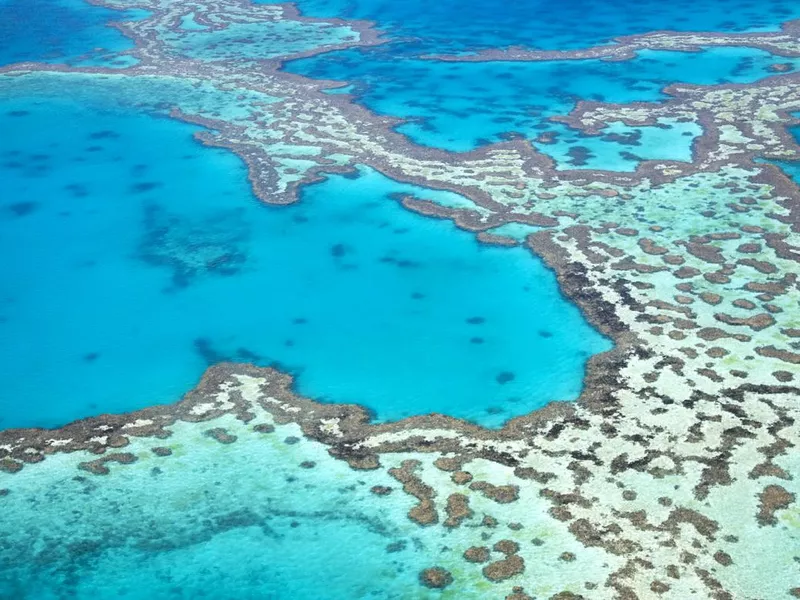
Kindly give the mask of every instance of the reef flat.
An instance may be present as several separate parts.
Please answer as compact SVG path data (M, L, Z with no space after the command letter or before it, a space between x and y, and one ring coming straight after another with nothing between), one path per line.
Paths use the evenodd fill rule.
M562 292L615 347L589 359L582 393L575 404L555 402L493 430L437 413L377 424L361 406L319 403L296 393L289 376L274 369L227 363L210 367L199 386L178 403L85 419L57 429L0 430L0 506L5 507L2 584L24 597L26 582L49 576L31 572L29 563L47 565L77 595L89 593L76 565L101 555L113 566L116 552L196 548L202 541L244 546L224 535L262 530L289 510L284 498L274 510L255 492L229 504L211 492L181 498L146 530L139 524L152 508L116 498L113 507L131 518L120 524L104 514L95 524L76 514L77 526L55 510L45 518L30 508L51 499L57 481L65 487L55 506L99 503L115 490L147 489L143 475L162 481L211 477L234 489L253 478L274 489L296 475L259 467L283 461L307 476L308 496L353 485L334 514L365 525L367 533L353 535L369 548L385 548L390 575L348 578L331 589L331 597L556 598L800 598L799 414L800 384L800 192L796 181L773 161L800 161L800 147L789 131L800 108L800 74L784 73L778 57L771 76L745 84L667 85L663 102L606 103L584 99L568 114L553 118L586 136L600 136L616 123L635 128L690 124L699 129L691 144L691 160L640 160L632 172L564 169L521 136L461 153L416 145L394 130L401 121L372 113L348 95L325 93L343 82L316 81L281 70L284 62L318 53L385 43L371 23L307 18L285 5L254 6L232 1L104 0L104 7L148 10L148 17L116 25L135 42L133 65L122 69L25 62L0 68L0 92L10 96L71 85L102 87L122 102L152 104L172 118L205 127L195 135L203 144L232 150L246 162L253 191L266 204L292 204L302 187L332 173L353 174L362 164L398 182L457 194L467 202L442 202L442 196L401 195L402 206L425 216L451 220L486 244L528 247L555 272ZM779 32L728 34L661 32L624 39L606 49L570 50L572 60L601 57L628 60L644 48L689 51L716 45L758 48L784 58L800 53L797 27L789 23ZM305 517L333 519L312 502L295 526L274 522L280 540L299 534ZM245 595L262 586L291 589L278 575L263 581L246 572L239 576ZM552 60L551 54L503 49L502 60ZM162 597L182 597L184 587L163 585ZM323 578L330 563L315 555L310 562ZM51 530L75 537L64 552ZM164 583L175 569L153 564ZM491 50L459 60L496 59ZM180 532L184 512L193 510L191 526ZM193 453L205 470L191 472Z

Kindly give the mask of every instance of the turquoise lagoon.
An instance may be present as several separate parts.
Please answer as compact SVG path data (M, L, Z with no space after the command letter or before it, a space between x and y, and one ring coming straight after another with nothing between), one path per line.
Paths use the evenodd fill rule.
M1 170L6 189L0 210L0 252L15 259L2 262L3 290L0 300L0 367L4 381L2 427L53 426L86 416L175 401L194 385L207 365L226 360L278 365L296 375L299 392L324 401L364 403L381 421L437 411L492 426L551 401L577 398L587 357L611 347L560 294L553 274L526 249L484 246L449 222L416 215L401 207L393 194L411 193L449 204L467 201L455 195L402 185L366 168L351 176L336 175L303 190L299 203L286 207L265 206L251 195L242 161L224 150L205 148L191 138L196 127L144 113L115 109L83 87L81 104L44 96L12 98L0 103Z

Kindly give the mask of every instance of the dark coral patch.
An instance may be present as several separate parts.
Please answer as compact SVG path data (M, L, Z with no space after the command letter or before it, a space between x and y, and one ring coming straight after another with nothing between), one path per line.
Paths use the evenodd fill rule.
M399 552L403 550L407 547L407 542L402 540L390 543L386 547L386 553L394 553Z
M513 372L507 371L503 371L496 376L496 381L502 385L510 382L514 380L515 376Z
M117 133L110 130L101 130L103 131L92 132L88 137L93 140L117 138L121 136Z
M141 182L132 185L130 189L134 193L143 193L151 191L161 186L161 183L157 182Z
M420 262L404 259L403 259L395 261L395 263L398 267L407 269L412 268L417 268L421 266Z
M9 209L15 216L20 217L28 215L35 211L39 207L38 203L34 202L26 201L14 203L8 206Z
M68 191L71 195L78 198L82 198L88 196L89 192L86 186L79 183L67 184L64 189Z
M443 589L453 582L452 574L448 571L441 567L434 567L423 570L419 575L420 583L426 587L433 589Z
M236 357L240 360L246 362L256 363L261 361L261 356L254 352L246 348L239 348L236 352Z
M209 338L201 337L194 340L193 345L196 352L202 357L205 362L209 365L225 362L226 358L225 356L214 349L211 341Z
M465 551L463 555L465 559L469 562L476 563L482 563L488 561L490 557L490 552L488 547L482 547L474 546L469 548Z
M504 559L492 563L484 567L482 571L485 577L491 581L496 582L502 581L524 572L525 568L524 560L516 554L508 556Z
M237 436L232 434L228 433L226 429L221 427L217 427L205 431L204 435L213 439L223 444L230 444L235 442L238 438Z

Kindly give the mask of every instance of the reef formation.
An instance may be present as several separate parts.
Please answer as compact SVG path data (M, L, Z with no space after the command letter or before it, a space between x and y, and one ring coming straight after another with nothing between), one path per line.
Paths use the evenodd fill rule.
M25 63L0 68L0 89L10 93L71 82L108 88L121 103L146 105L207 129L196 135L203 144L230 149L246 161L253 190L264 203L295 202L298 188L331 173L347 173L364 164L398 181L457 193L471 200L469 206L444 206L420 197L402 197L405 208L436 218L451 219L487 244L526 245L556 272L561 289L616 346L590 360L582 395L576 403L555 403L491 431L441 414L375 425L362 407L319 403L293 393L290 378L273 369L226 363L210 367L199 386L177 404L85 419L56 430L29 429L0 431L1 504L15 495L15 478L57 455L81 477L112 477L154 455L170 462L173 433L187 424L215 442L235 447L241 436L292 426L356 473L380 473L385 480L370 489L376 503L409 502L408 520L448 541L450 552L434 556L419 574L419 592L462 598L800 598L800 460L796 448L800 435L800 193L796 182L771 161L800 161L800 147L789 131L800 108L800 75L779 73L750 84L704 86L670 85L664 102L617 105L585 101L559 120L589 135L600 135L611 123L669 128L668 121L699 124L690 162L647 160L630 173L558 170L554 162L520 138L459 154L415 146L393 130L399 121L374 115L346 94L325 94L343 83L314 81L280 71L284 61L342 48L381 44L384 40L370 22L306 19L288 5L255 6L234 0L102 0L106 7L147 9L148 17L116 24L134 43L131 66L122 69ZM461 56L430 56L437 60L535 60L601 58L625 61L643 49L693 50L718 45L760 48L782 57L800 57L800 27L790 22L778 33L718 34L662 32L624 38L609 46L558 53L512 49ZM537 228L523 239L495 232L511 223Z

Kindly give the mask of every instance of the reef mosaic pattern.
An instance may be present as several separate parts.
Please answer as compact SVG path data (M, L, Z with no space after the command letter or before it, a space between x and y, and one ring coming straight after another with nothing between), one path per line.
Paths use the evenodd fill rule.
M640 3L634 12L594 4L545 15L536 1L504 13L499 7L444 3L429 14L373 1L277 4L227 0L58 0L58 9L76 20L45 47L30 40L42 16L13 1L0 3L19 37L0 47L4 169L13 193L0 199L0 231L65 241L55 299L29 314L32 351L2 348L22 357L2 398L3 419L26 424L0 431L0 598L243 598L754 599L800 598L800 147L792 129L800 124L800 16L794 3ZM528 332L529 343L504 342L515 367L491 366L491 384L514 395L476 411L457 380L448 385L437 408L422 400L406 414L382 415L368 397L347 403L305 389L304 373L245 344L226 325L255 323L253 343L269 338L313 348L317 325L299 313L290 327L252 317L186 308L184 290L256 275L270 279L261 307L268 314L280 293L322 297L363 247L381 248L382 264L368 273L413 273L436 253L435 234L472 237L460 256L483 251L487 266L527 259L541 289L550 286L550 324L530 322L501 265L471 279L494 284L460 288L429 313L441 321L471 295L491 298L492 315L515 314L507 328ZM114 280L125 298L148 277L161 277L159 293L219 337L187 337L205 373L196 388L117 405L57 394L68 418L39 413L24 390L47 396L50 347L37 350L36 322L66 323L49 312L83 290L67 272L98 267L81 255L83 239L113 243L113 261L135 261L142 273ZM16 327L21 298L45 278L55 248L26 241L4 250L3 278L16 283L0 297L0 336ZM260 236L285 237L327 211L312 235L326 251L315 289L296 292L291 259L307 246L296 241L261 252ZM114 353L143 338L145 303L114 300L125 335L103 350L80 349L80 366L58 365L80 385ZM554 339L570 364L557 378L577 377L578 388L531 402L525 361L548 361ZM470 311L453 330L472 356L491 341L496 319ZM140 151L151 139L153 153L188 164L183 179L213 175L194 187L152 173ZM437 272L429 290L396 288L398 320L451 289ZM153 380L123 353L107 377L144 392ZM394 244L400 218L409 230L428 222L449 227L418 233L411 247ZM428 383L423 367L415 367L395 385L378 376L372 389ZM58 339L102 343L89 320ZM26 125L31 121L76 134L63 139ZM318 365L341 357L336 345L317 353ZM261 227L253 211L287 211ZM84 115L127 130L84 127ZM399 373L405 348L394 350ZM102 203L125 198L117 211ZM284 333L308 326L314 335Z

